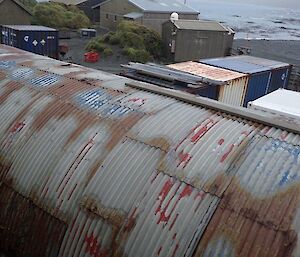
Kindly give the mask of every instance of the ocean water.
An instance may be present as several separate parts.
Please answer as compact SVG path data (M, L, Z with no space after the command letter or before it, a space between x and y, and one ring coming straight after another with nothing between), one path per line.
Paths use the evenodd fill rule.
M215 20L219 21L235 30L236 33L235 38L262 39L296 40L300 40L300 9L294 8L283 8L249 4L243 4L224 2L214 0L210 1L204 0L187 0L187 4L200 11L200 19Z

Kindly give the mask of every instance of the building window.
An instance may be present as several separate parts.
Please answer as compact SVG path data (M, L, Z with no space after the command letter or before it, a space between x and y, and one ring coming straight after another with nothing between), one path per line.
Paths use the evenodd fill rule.
M106 15L106 19L109 19L109 15L107 13Z

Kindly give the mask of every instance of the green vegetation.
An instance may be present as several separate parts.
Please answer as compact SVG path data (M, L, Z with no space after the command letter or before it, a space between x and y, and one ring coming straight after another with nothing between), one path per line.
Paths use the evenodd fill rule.
M90 21L86 15L80 9L75 6L67 6L63 4L51 2L47 2L43 3L39 3L35 5L33 12L33 24L42 25L57 28L62 28L77 29L87 27L90 25Z
M37 2L36 0L18 0L22 5L26 7L29 11L33 11L34 6L38 3Z
M133 22L129 21L122 21L119 25L116 32L110 32L103 36L99 38L93 39L89 42L86 48L88 50L92 50L100 52L111 52L108 50L103 50L102 48L103 44L118 45L123 49L122 51L123 55L127 56L130 61L142 62L143 63L153 59L160 59L162 55L162 42L161 38L158 33L138 23ZM101 47L98 46L101 45Z
M106 57L113 55L113 51L110 47L106 47L103 51L103 56Z

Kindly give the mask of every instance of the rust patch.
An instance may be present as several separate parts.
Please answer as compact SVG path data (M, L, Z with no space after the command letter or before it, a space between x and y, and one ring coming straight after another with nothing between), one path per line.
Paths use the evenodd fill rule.
M245 217L263 224L267 227L272 229L279 230L288 231L292 225L297 210L300 204L300 188L298 184L290 187L284 191L277 193L273 196L267 197L260 199L254 196L249 192L242 188L237 178L233 178L229 188L225 191L224 196L219 206L224 209L228 209L238 213Z
M3 86L5 88L4 92L1 96L0 94L0 105L2 105L10 96L12 94L16 91L20 90L22 88L22 84L18 82L12 81L7 83Z
M251 220L241 216L236 213L218 208L207 228L198 246L194 256L199 257L210 251L215 252L219 240L222 240L224 249L218 249L220 253L225 251L233 253L235 257L250 257L254 256L265 257L290 257L297 242L297 237L295 231L290 230L288 231L279 231L271 229Z
M124 222L125 218L126 215L119 210L112 208L108 208L104 206L96 200L91 198L84 198L81 202L80 204L82 208L87 210L99 216L104 220L108 221L111 224L119 228L121 227Z
M65 103L59 100L60 99L55 99L46 106L43 111L39 113L33 122L32 126L33 130L40 131L51 119L55 119L59 120L64 119L70 117L74 117L78 123L76 128L70 135L67 140L66 145L67 146L79 137L86 128L95 124L99 122L99 118L96 116L74 108L70 103Z
M115 146L116 146L127 133L141 118L142 120L143 114L141 113L134 113L130 114L125 118L121 120L114 121L110 126L110 128L111 134L109 139L105 146L109 153Z
M0 182L3 182L5 179L11 167L12 163L6 158L0 155Z
M158 148L162 150L163 151L167 152L169 151L171 146L168 140L164 138L160 137L156 138L154 138L150 140L145 142L147 144L156 148Z
M0 228L0 248L6 253L16 257L28 256L32 257L49 256L57 256L64 235L66 230L66 224L65 224L39 208L29 200L25 198L6 185L2 184L0 187Z
M1 71L0 72L0 80L2 80L6 78L6 73Z

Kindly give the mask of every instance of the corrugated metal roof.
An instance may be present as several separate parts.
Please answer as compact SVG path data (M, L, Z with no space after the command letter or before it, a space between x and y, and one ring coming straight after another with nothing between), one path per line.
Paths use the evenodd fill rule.
M147 88L131 87L125 84L127 80L117 76L31 54L6 46L0 46L0 194L0 248L5 251L14 250L27 256L217 256L299 256L300 210L299 186L300 170L300 140L299 129L292 133L253 121L250 110L236 109L242 116L226 111L230 107L220 104L205 100L206 108L198 105L183 94L171 97L162 91L146 92Z
M56 29L51 28L43 26L33 25L1 25L4 27L10 28L15 30L26 31L56 31Z
M200 60L200 62L206 64L228 69L239 72L253 74L251 73L256 73L268 71L270 70L285 67L290 65L288 64L271 60L245 55L241 55L239 56L234 56L218 58L206 59Z
M206 78L219 81L224 82L228 81L247 76L248 75L244 74L224 69L216 67L214 67L200 63L189 61L185 62L168 65L168 67L178 70L182 71L187 72L194 75L206 77Z
M215 21L211 21L193 20L188 20L181 19L173 21L174 25L179 29L193 30L210 31L214 31L229 32L229 30L219 23Z
M128 0L128 1L144 11L151 12L157 12L161 13L166 12L171 14L172 12L185 13L195 14L199 14L199 11L196 10L186 5L179 1L175 0L172 1L168 0Z

